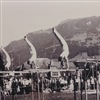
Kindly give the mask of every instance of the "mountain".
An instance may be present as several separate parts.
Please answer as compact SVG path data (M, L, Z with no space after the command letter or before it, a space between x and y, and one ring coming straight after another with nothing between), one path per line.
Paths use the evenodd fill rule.
M56 26L57 31L61 34L68 43L70 52L69 58L73 58L80 53L85 52L90 56L97 55L99 54L99 50L100 36L100 17L93 16L91 17L82 18L74 19L68 19L64 21L63 21ZM61 52L61 46L59 42L55 36L52 31L52 28L50 28L46 30L41 30L33 32L27 34L28 39L31 41L36 48L37 52L39 58L54 58L52 59L58 58ZM9 54L13 61L13 62L16 66L20 64L21 64L29 59L31 55L30 54L29 49L27 43L23 40L25 39L20 39L22 40L13 41L7 46L5 48Z

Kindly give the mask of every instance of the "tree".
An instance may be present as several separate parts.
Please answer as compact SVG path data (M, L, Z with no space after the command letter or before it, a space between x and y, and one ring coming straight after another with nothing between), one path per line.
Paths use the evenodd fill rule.
M3 58L0 52L0 71L4 71L4 63Z
M4 71L4 64L3 57L0 52L0 71ZM0 74L1 78L0 76L0 85L2 88L3 90L3 76L2 78L3 74Z

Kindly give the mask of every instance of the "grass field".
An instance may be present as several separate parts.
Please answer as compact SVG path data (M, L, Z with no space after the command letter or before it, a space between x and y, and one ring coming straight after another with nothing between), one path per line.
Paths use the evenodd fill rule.
M74 94L72 93L67 93L63 92L65 93L57 92L59 93L47 93L49 94L45 93L44 96L44 100L74 100ZM27 95L16 95L14 100L32 100L32 95L31 93ZM88 94L88 100L96 100L96 94ZM12 100L12 96L7 96L6 95L5 100ZM77 100L82 100L80 98L80 94L78 93L77 92L76 99ZM37 93L34 93L34 99L33 100L38 100L37 95ZM40 96L40 100L43 100L43 97L41 93ZM83 100L85 100L85 96L83 93Z

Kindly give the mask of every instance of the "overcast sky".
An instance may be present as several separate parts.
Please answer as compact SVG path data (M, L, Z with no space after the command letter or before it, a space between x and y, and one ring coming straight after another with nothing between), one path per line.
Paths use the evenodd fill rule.
M3 10L2 11L2 17L3 17L2 21L2 25L3 45L4 46L8 45L12 40L15 40L23 38L27 33L42 29L47 29L57 25L58 24L62 21L68 19L72 18L76 18L92 16L100 16L100 2L65 2L30 2L3 2L2 5ZM5 0L7 1L9 0Z

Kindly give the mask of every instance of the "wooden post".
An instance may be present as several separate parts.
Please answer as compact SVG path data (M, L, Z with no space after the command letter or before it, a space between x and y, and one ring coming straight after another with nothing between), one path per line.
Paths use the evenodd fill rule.
M83 86L82 82L83 84L82 79L82 72L81 70L80 77L80 83L81 87L80 85L81 89L80 87L81 96L81 100L83 100L82 93L82 84Z
M43 88L44 90L43 78L43 72L42 74L42 100L44 100L44 95Z
M31 82L32 88L32 100L34 100L34 96L33 87L33 73L31 73L31 78L32 84Z
M40 92L39 81L39 72L37 70L37 77L38 89L38 100L40 100Z
M87 82L85 80L85 100L89 100L87 98Z
M85 67L84 72L85 70L85 100L89 100L87 98L87 84L86 73L86 65L83 67Z
M92 75L94 80L94 65L92 69ZM93 84L93 89L95 89L95 84Z
M99 100L99 88L98 84L99 86L98 81L97 79L97 87L96 91L98 92L96 94L97 98L96 96L97 100Z
M74 78L74 100L76 100L76 84L75 75Z
M0 88L0 100L4 100L4 95L1 85Z
M97 72L97 68L96 69L97 80L96 81L97 84L96 84L98 86L96 87L96 100L99 100L99 81L98 81L98 78L99 78L99 73ZM96 66L97 67L97 66Z
M3 76L3 95L2 93L3 97L2 99L5 100L5 86L4 77L4 73Z

